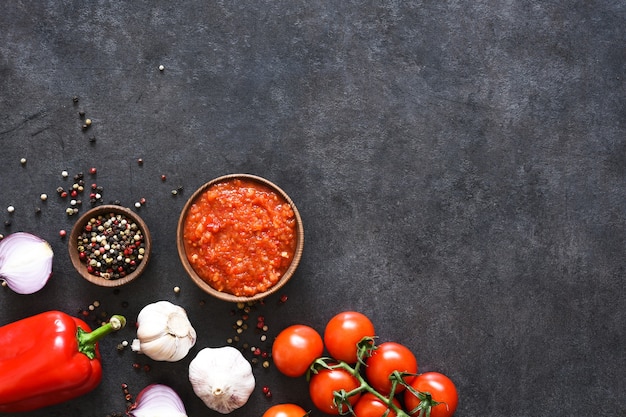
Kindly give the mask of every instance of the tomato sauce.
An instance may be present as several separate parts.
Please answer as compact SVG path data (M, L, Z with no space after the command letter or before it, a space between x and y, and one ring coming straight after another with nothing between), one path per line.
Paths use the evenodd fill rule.
M269 289L278 282L291 263L294 256L297 240L295 215L289 203L281 196L267 186L251 180L232 179L212 185L193 202L184 223L184 241L187 258L198 275L214 289L238 296L252 296Z

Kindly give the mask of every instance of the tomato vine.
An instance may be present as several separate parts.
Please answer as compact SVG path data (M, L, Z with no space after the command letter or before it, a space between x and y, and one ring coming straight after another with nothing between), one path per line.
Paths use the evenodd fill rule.
M322 369L330 370L341 369L353 376L358 381L359 386L349 391L343 389L334 392L334 401L340 415L354 414L350 398L368 392L375 396L391 410L395 412L397 417L430 417L432 408L442 403L434 400L429 392L418 391L405 381L406 377L419 375L413 373L394 371L388 376L391 382L391 390L388 395L384 395L373 388L362 374L361 367L365 365L365 360L376 348L374 337L364 337L357 345L357 362L353 366L343 361L339 361L330 357L320 357L312 363L307 373L307 380L310 380L311 376L318 373ZM393 399L400 385L417 397L419 401L419 405L408 413L394 403Z

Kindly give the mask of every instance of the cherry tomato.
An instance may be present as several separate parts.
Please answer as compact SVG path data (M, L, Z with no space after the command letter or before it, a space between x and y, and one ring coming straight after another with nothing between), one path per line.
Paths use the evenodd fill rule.
M307 412L301 407L295 404L287 403L279 404L272 406L264 413L262 417L303 417L307 415Z
M313 374L309 383L309 394L314 405L321 411L327 414L336 415L342 413L347 413L348 407L344 404L339 408L334 399L334 392L342 390L349 392L360 386L359 381L347 371L342 369L321 369L317 374ZM348 398L349 404L354 405L358 400L361 394L357 394Z
M447 376L437 372L426 372L416 377L410 384L411 387L422 394L429 394L432 399L432 401L427 398L424 400L423 407L433 406L430 410L430 417L451 417L454 413L458 404L458 395L457 390L454 384ZM421 400L409 390L405 390L404 396L405 408L409 413L420 405ZM418 416L420 412L419 410L410 415ZM433 400L437 405L432 406Z
M299 324L290 326L281 331L276 338L272 346L272 357L274 364L278 370L286 376L297 377L304 375L313 361L321 356L324 348L322 338L318 332L309 326Z
M330 356L337 360L344 361L350 364L356 363L357 359L357 343L366 336L375 337L375 331L374 326L368 317L361 313L352 311L346 311L336 315L327 323L324 334L324 343Z
M387 417L396 417L396 412L383 402L376 396L368 391L367 393L363 394L354 406L353 409L355 417L381 417L389 410ZM401 408L399 401L395 398L392 399L393 404L399 408Z
M367 358L365 372L366 378L370 385L380 393L387 396L391 391L392 387L392 382L389 378L394 371L416 374L418 369L417 361L413 353L405 346L395 342L386 342L381 344L374 350L369 358ZM402 392L406 387L399 383L396 386L395 394ZM414 376L406 376L402 378L406 383L410 383L414 378Z

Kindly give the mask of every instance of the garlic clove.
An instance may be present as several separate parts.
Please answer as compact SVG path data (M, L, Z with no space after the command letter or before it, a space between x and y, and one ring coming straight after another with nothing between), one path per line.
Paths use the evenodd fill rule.
M140 352L151 358L155 360L164 361L176 361L177 359L172 360L176 355L178 347L176 340L166 341L162 339L156 339L151 341L140 343Z
M178 338L186 338L190 336L190 331L189 322L186 315L181 314L181 312L171 312L167 317L166 326L166 330L169 334Z
M148 341L158 339L168 332L166 332L166 320L161 314L155 313L152 316L148 317L144 313L144 317L139 316L137 322L138 323L137 334L138 338L143 341Z

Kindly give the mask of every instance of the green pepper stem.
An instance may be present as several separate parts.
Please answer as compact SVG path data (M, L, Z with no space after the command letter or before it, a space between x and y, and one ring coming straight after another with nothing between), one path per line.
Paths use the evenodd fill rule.
M111 317L109 321L98 328L88 333L79 327L77 333L78 349L82 353L92 359L96 358L96 346L97 342L112 332L122 329L126 324L126 318L120 315L115 315Z

